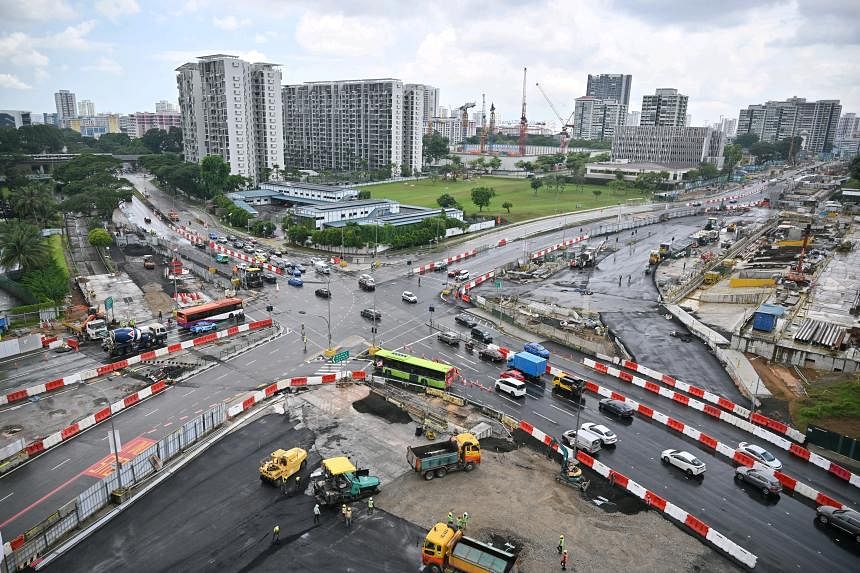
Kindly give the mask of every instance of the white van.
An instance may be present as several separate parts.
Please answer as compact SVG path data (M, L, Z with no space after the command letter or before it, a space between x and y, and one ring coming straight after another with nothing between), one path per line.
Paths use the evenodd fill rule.
M456 275L456 280L461 282L469 279L470 278L470 274L468 270L462 270Z
M576 441L576 447L590 454L593 454L601 450L601 438L596 434L587 430L582 429L578 430L567 430L562 436L563 441L570 447L574 447L574 438Z
M316 273L323 274L329 274L329 269L328 265L324 262L320 261L316 261L314 264L314 269Z
M495 381L495 390L509 394L512 397L523 397L526 393L526 386L524 382L511 378L500 378Z

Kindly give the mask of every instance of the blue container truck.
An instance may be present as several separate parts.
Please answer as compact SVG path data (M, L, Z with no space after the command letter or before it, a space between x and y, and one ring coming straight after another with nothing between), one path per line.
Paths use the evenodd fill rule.
M508 367L513 368L519 371L528 379L534 381L539 381L541 377L546 371L548 360L525 351L511 355L508 360Z

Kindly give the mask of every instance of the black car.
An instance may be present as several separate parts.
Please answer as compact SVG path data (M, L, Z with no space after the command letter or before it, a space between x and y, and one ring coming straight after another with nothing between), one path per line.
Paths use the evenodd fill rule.
M276 284L278 279L276 275L272 273L265 273L263 276L263 280L267 283L272 284Z
M460 340L458 332L449 331L440 332L437 336L438 340L447 344L450 346L459 346Z
M503 354L499 350L492 348L482 348L478 354L481 359L490 361L496 363L503 362L505 358Z
M454 318L455 322L464 326L472 328L478 325L477 321L468 314L459 314Z
M632 418L634 413L634 409L623 401L607 398L606 398L599 401L599 410L624 418Z
M860 512L849 508L844 509L840 509L830 506L819 506L817 509L817 519L820 524L841 529L853 537L860 544Z
M380 320L382 315L379 310L375 310L371 308L366 308L361 310L361 316L372 320L375 322Z
M331 291L327 288L319 288L314 291L315 295L322 298L327 299L331 297Z

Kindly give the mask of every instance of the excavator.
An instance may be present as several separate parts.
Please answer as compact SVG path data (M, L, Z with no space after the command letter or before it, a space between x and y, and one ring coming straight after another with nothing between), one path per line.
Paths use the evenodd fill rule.
M553 439L550 445L550 449L555 449L562 455L562 460L559 473L556 476L556 481L572 487L585 493L590 484L589 480L585 479L583 472L575 458L570 459L570 449L557 441Z

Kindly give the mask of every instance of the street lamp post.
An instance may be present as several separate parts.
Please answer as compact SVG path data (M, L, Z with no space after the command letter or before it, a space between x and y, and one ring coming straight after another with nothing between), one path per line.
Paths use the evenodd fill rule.
M375 277L374 279L373 301L372 304L373 308L372 333L372 348L376 349L376 337L378 326L376 311L376 296ZM376 222L374 248L374 253L371 266L371 276L373 279L373 274L376 267L376 258L378 250L378 235L379 221L377 215Z
M334 349L332 345L331 319L330 314L330 304L328 318L322 315L314 314L309 314L303 310L299 310L298 314L319 318L326 322L327 329L327 347L323 353L326 357L331 358L334 354ZM304 325L303 327L303 338L304 336Z

